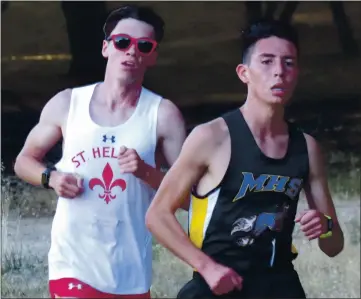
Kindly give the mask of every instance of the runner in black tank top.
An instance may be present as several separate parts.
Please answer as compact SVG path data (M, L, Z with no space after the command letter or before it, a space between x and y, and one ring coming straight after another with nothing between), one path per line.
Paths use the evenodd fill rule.
M228 168L224 177L220 184L206 195L200 197L194 189L192 193L193 208L190 223L190 238L194 243L200 245L201 250L216 261L235 270L244 277L243 288L241 292L235 292L226 296L266 297L270 296L278 298L292 295L302 299L305 295L297 275L293 268L292 260L297 256L295 249L292 245L292 235L299 194L308 175L309 165L306 140L302 132L298 130L296 126L289 124L289 141L286 155L280 159L272 159L263 154L259 148L241 112L237 109L223 116L229 131L231 142L231 156ZM205 295L212 296L211 291L199 274L195 272L194 277L179 293L178 298L198 298ZM198 220L206 213L210 214L209 219L203 223ZM204 240L197 240L199 230L204 231ZM201 203L207 201L207 206Z
M313 137L301 132L296 126L285 121L284 108L291 97L297 82L298 72L298 55L299 51L297 34L290 24L283 24L277 21L261 21L250 25L244 32L242 63L237 66L236 71L241 81L247 85L248 90L246 102L238 109L195 128L184 143L181 154L164 178L148 211L146 218L147 226L159 242L194 269L193 279L179 291L178 298L204 298L218 296L225 298L305 298L305 294L292 262L295 256L292 244L292 233L296 222L307 240L318 240L319 247L326 255L333 257L342 251L344 241L328 186L320 147ZM185 234L175 216L176 209L185 206L191 190L193 194L189 206L189 237ZM296 214L298 200L301 189L305 191L309 209Z

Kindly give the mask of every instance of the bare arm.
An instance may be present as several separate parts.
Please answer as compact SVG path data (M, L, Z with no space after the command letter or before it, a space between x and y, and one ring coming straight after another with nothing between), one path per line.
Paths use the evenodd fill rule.
M314 209L331 217L334 224L333 232L331 237L324 239L319 239L319 246L322 251L330 257L334 257L342 251L344 246L344 238L343 233L339 224L334 205L329 189L327 179L324 159L320 147L314 138L305 134L309 155L309 162L310 168L309 179L305 187L305 193L310 209Z
M21 151L17 157L14 168L15 172L18 177L31 184L36 185L41 185L41 175L45 168L42 159L51 148L61 139L62 135L61 127L66 116L69 105L71 90L64 90L55 95L45 106L42 111L38 124L33 128L29 134Z
M159 242L192 267L202 273L206 265L212 264L212 260L200 250L193 245L177 220L175 216L175 211L181 206L183 201L190 193L191 188L204 174L208 168L208 163L209 159L212 155L214 139L212 132L209 127L202 125L194 129L184 143L180 156L168 172L160 186L156 195L146 215L146 225Z
M186 137L186 132L185 123L182 115L180 111L170 100L164 100L160 106L158 126L158 136L160 140L160 150L165 159L168 167L171 167L177 159L181 151L184 142Z
M157 148L157 155L163 157L168 168L173 165L179 155L186 136L185 124L181 113L177 107L170 101L165 99L161 102L158 113L157 134L159 145ZM148 165L147 177L144 180L153 188L157 190L164 177L165 173L160 170L160 165L158 164L156 169Z

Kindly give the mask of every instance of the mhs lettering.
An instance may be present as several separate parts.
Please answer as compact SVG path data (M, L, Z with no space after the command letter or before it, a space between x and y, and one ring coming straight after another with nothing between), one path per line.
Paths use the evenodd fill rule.
M263 174L259 176L255 179L253 173L246 172L242 172L243 176L243 180L240 188L237 194L233 200L233 202L243 198L248 192L278 192L283 193L292 199L294 199L299 193L302 188L303 179L297 178L291 178L287 176L272 175L268 174Z

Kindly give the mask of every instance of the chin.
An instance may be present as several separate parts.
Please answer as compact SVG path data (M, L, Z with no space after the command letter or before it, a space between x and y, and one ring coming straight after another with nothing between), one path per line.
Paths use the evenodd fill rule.
M289 98L287 97L281 97L273 96L267 101L269 104L280 105L285 105L289 102Z

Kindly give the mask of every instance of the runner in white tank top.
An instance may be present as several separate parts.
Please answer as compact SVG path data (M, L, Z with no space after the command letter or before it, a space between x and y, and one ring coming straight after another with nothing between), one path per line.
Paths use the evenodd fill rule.
M177 158L185 137L185 128L183 118L174 104L142 86L142 82L146 69L155 64L157 53L156 49L163 36L163 20L151 10L131 5L123 7L111 13L104 27L105 38L101 54L108 59L104 82L61 91L50 100L43 109L39 122L30 133L16 162L15 169L18 176L29 183L54 189L59 197L51 232L51 247L49 253L49 289L52 297L101 298L149 298L152 278L152 247L151 236L145 225L145 215L151 201L164 176L160 169L160 161L171 167ZM40 162L44 156L63 136L63 156L54 168L47 168Z

